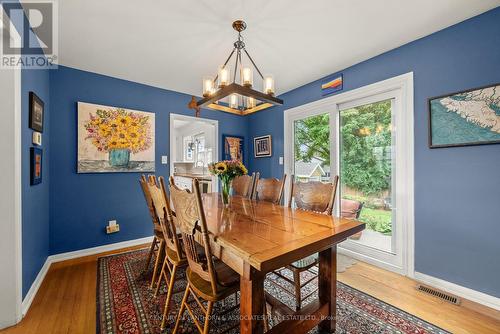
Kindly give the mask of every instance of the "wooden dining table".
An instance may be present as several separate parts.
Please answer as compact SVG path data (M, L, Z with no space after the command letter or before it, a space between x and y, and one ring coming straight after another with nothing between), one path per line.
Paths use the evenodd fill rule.
M229 206L224 206L219 193L209 193L202 196L203 204L210 236L211 246L215 255L240 275L240 333L264 333L263 315L264 311L264 280L267 273L313 254L319 253L318 299L302 308L291 320L285 320L270 329L269 333L306 333L318 324L321 332L334 333L336 324L336 245L352 235L364 229L365 224L355 220L336 217L287 207L266 202L250 200L239 196L231 197Z

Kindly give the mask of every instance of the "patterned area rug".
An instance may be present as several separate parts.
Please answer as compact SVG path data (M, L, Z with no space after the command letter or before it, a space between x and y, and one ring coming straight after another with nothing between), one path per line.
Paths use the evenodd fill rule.
M159 296L155 298L149 287L152 269L144 272L147 250L139 250L100 258L98 262L97 307L97 333L113 334L117 333L130 334L161 334L160 326L165 300L165 285L161 288ZM439 328L401 310L346 285L338 281L337 298L337 333L410 333L414 334L437 333L449 333ZM239 314L238 308L230 312L224 312L238 305L239 296L233 296L215 305L211 329L211 333L218 333L238 324ZM181 270L177 282L169 316L169 325L164 333L170 333L180 304L186 283L184 274ZM286 305L293 306L295 299L266 281L265 287L267 291ZM195 327L185 313L183 323L182 333L196 333ZM270 326L279 322L279 313L270 319ZM313 291L318 283L313 280L305 290ZM303 302L305 305L316 298L315 294ZM269 279L280 280L277 276L270 275ZM229 333L239 333L236 328ZM283 279L279 284L287 284ZM291 274L283 271L284 276ZM311 273L304 272L305 277ZM193 309L196 304L193 300ZM309 291L304 291L305 296ZM314 329L311 333L317 333Z

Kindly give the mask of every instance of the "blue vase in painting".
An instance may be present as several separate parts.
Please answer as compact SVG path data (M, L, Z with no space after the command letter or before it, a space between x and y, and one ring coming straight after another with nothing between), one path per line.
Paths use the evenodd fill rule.
M130 157L130 150L128 149L111 149L109 152L109 163L111 166L118 167L127 167L129 163Z

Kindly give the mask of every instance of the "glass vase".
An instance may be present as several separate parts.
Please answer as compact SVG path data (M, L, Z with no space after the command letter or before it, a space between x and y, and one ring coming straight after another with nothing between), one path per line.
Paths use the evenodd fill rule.
M222 201L225 207L228 207L229 205L229 200L231 184L231 180L227 179L221 179L222 195Z

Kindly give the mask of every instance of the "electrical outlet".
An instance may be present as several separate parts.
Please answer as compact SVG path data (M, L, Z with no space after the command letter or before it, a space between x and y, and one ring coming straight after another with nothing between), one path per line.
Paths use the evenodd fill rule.
M282 156L280 156L279 159L279 165L283 165L284 160Z
M165 155L161 157L161 163L165 165L169 164L168 163L168 156Z
M119 225L116 220L110 220L108 223L107 227L106 225L106 230L107 234L115 233L120 231Z

